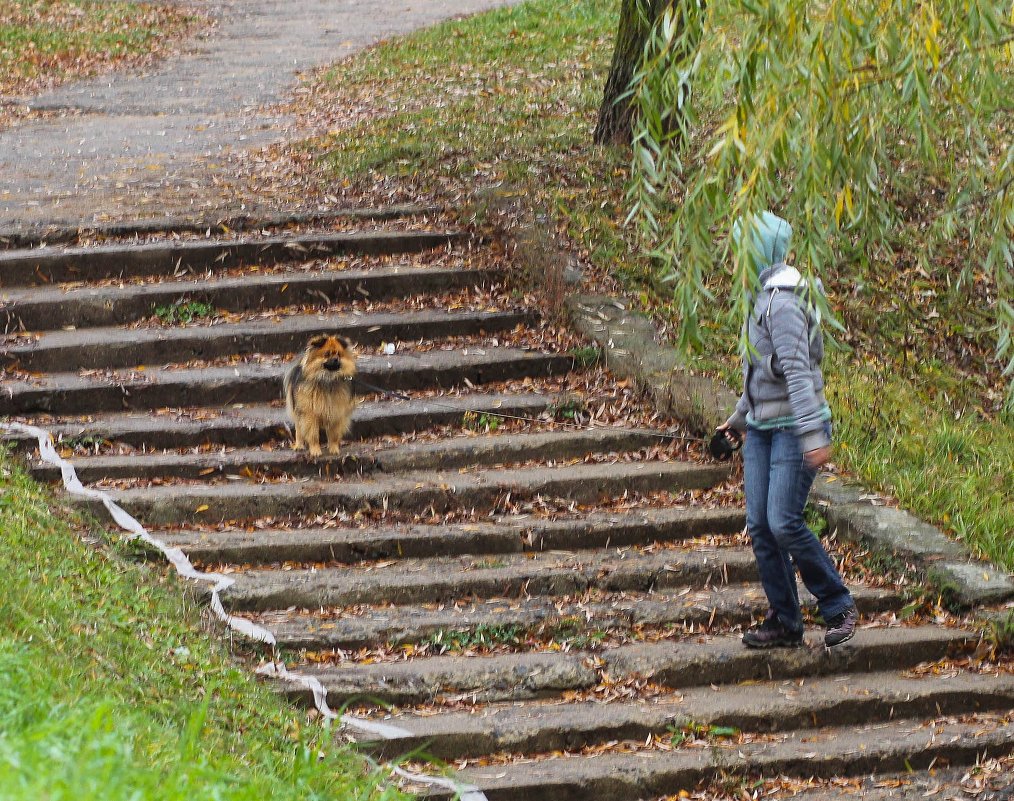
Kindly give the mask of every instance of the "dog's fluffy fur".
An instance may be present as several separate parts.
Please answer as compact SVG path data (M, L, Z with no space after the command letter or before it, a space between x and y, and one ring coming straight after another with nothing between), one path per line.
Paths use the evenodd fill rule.
M307 448L311 456L321 456L320 429L325 429L329 454L338 454L340 442L350 427L352 413L356 403L352 382L356 372L356 358L352 345L341 336L320 334L310 339L301 359L292 365L286 372L283 383L283 393L288 413L295 426L295 449Z

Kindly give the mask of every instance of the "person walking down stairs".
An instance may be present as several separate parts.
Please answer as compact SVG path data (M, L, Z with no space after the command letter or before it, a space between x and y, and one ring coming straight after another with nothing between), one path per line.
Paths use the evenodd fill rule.
M821 364L824 350L819 315L808 297L810 288L797 269L785 263L793 231L789 223L769 211L744 222L737 222L732 237L740 245L745 234L759 285L747 324L749 347L743 366L744 390L733 414L717 430L734 439L743 439L747 528L769 607L763 623L744 632L743 643L751 648L790 647L802 644L803 624L795 575L797 568L807 588L816 597L820 614L826 623L825 646L832 647L850 640L856 632L857 612L853 599L821 542L806 525L803 512L808 494L819 469L831 456L831 411L824 397Z

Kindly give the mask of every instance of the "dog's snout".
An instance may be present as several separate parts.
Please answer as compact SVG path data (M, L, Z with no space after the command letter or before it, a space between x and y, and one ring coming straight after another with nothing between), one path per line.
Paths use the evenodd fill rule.
M338 358L332 358L324 361L324 368L331 371L340 370L341 368L341 360Z

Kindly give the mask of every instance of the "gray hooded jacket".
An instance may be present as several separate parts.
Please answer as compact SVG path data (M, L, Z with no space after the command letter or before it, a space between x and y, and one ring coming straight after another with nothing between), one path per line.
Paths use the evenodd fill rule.
M760 224L754 234L754 257L763 267L759 277L761 289L754 301L747 327L748 338L754 352L745 356L743 369L744 391L728 424L740 431L745 431L748 422L759 425L778 423L794 427L804 453L830 445L823 423L828 417L821 366L824 353L823 340L817 317L809 311L806 296L807 286L799 272L781 261L786 251L791 230L785 222L782 231Z

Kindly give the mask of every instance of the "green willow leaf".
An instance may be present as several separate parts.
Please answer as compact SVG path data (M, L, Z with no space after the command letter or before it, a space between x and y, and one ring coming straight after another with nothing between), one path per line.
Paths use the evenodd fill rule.
M795 260L802 272L824 277L891 261L891 248L915 214L926 220L911 255L914 264L932 265L938 251L963 249L966 263L984 265L1000 296L991 301L999 345L1011 342L1014 320L1000 305L1014 288L1011 254L1014 241L1014 152L1009 142L1014 123L1014 33L1009 0L830 0L816 5L808 0L708 0L675 0L649 37L629 95L637 114L629 202L637 211L630 218L653 244L660 235L667 241L659 268L672 288L681 345L703 347L710 329L701 318L716 270L732 271L732 295L726 305L744 315L751 284L749 262L729 238L733 222L770 208L791 221L796 231Z

